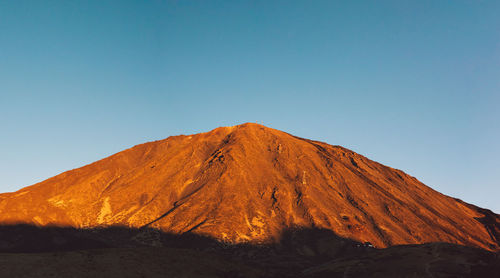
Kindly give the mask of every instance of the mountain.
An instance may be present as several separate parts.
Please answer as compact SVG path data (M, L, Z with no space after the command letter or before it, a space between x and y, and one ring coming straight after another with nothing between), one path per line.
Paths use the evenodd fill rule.
M500 251L500 215L439 193L401 171L383 165L345 148L294 136L284 132L253 123L218 128L209 132L186 136L174 136L163 140L141 144L86 166L66 172L16 192L0 194L0 225L28 224L32 225L83 228L103 228L114 226L142 229L149 228L172 234L197 234L230 244L244 243L267 244L278 242L287 229L319 229L331 231L339 236L382 248L396 245L444 242L481 248L492 251Z

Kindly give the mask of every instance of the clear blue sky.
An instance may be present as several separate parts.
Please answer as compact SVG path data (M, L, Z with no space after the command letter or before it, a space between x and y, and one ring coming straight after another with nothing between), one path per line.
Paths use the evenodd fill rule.
M382 163L405 171L441 192L500 212L500 1L160 1L8 1L0 1L0 191L13 191L73 168L79 167L139 143L160 139L173 135L203 132L217 127L250 122L257 122L304 137L344 146Z

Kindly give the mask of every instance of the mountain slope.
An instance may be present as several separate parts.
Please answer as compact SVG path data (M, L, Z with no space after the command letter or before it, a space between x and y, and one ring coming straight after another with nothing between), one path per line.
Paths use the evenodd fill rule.
M278 240L282 231L287 228L306 227L329 229L340 236L371 243L376 247L441 241L498 250L500 242L500 217L490 211L473 206L435 191L403 172L380 164L344 148L301 138L256 124L249 124L218 128L209 132L188 136L175 136L159 141L139 145L78 169L72 170L13 193L0 194L0 224L26 223L30 224L87 227L118 225L134 227L151 227L174 233L194 232L229 242L266 242Z

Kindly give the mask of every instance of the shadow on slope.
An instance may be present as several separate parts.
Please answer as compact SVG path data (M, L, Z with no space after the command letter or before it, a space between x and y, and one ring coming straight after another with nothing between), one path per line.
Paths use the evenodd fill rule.
M152 228L136 229L124 227L113 227L86 229L79 229L68 227L40 227L28 225L0 226L0 256L3 266L0 270L0 276L15 274L16 277L51 277L56 276L86 277L90 276L101 277L161 277L167 275L183 277L386 277L430 277L434 276L455 277L496 277L500 271L500 263L499 254L473 248L444 243L417 245L396 246L384 249L375 249L366 244L339 237L329 230L313 229L293 229L284 231L279 242L271 244L229 244L207 237L190 233L179 235L165 233ZM34 269L39 272L35 275L31 274ZM60 271L65 268L64 276Z

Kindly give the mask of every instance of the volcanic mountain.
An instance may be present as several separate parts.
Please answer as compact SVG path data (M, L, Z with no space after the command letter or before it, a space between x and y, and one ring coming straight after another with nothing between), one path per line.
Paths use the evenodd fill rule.
M248 123L242 125L218 128L209 132L186 136L173 136L163 140L141 144L86 166L66 172L44 181L12 193L0 194L0 224L9 225L24 223L34 225L85 228L116 226L136 228L150 227L174 234L194 233L228 243L266 243L278 241L284 230L298 228L314 228L330 230L339 236L362 242L369 242L376 247L434 242L445 242L483 248L489 250L500 250L500 216L491 212L439 193L399 170L382 165L345 148L302 138L257 124Z

